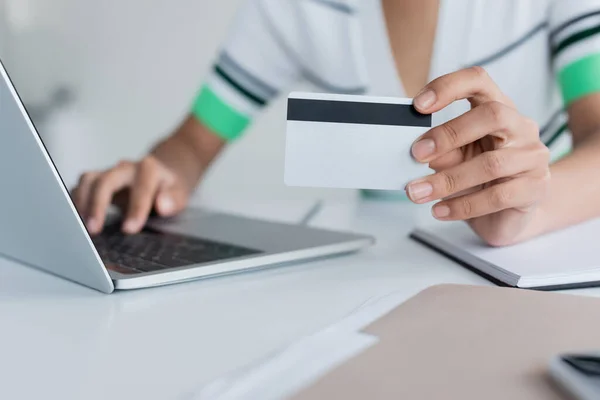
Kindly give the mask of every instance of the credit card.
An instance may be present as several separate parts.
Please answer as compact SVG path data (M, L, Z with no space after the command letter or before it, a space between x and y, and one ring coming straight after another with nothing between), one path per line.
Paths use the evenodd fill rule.
M430 174L429 168L413 160L410 154L411 147L415 140L432 127L432 116L418 113L412 104L414 100L407 98L382 97L294 92L288 96L285 167L285 184L290 186L342 188L386 190L403 190L408 181Z

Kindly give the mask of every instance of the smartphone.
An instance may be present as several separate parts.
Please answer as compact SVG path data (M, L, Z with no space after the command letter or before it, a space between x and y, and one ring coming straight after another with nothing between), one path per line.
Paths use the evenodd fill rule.
M575 399L580 400L585 400L600 399L600 350L595 352L571 354L562 354L552 359L550 363L549 370L551 376L556 383Z

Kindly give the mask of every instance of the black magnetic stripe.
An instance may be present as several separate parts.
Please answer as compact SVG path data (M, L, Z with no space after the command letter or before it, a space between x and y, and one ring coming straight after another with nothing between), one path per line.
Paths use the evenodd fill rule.
M580 21L588 18L593 16L600 15L600 10L596 10L596 11L589 12L576 17L565 22L560 25L551 31L549 36L550 40L554 40L555 37L561 32L569 26Z
M346 4L330 0L310 0L312 1L335 10L341 12L348 14L354 14L355 10Z
M545 29L548 25L548 21L543 21L527 32L520 38L493 54L475 63L472 63L471 66L483 66L492 62L493 62L511 52L522 45L530 39L534 37L538 33Z
M578 42L586 39L596 34L600 33L600 25L597 25L574 34L568 37L561 42L553 49L552 56L555 57L562 51L566 48Z
M291 121L302 121L359 124L403 126L431 127L432 119L431 115L425 115L418 113L412 105L381 103L372 103L341 101L300 99L289 99L287 119Z
M566 131L568 127L568 123L564 123L546 142L545 145L548 147L552 146L557 139Z
M267 103L264 99L251 92L242 86L229 75L220 67L217 65L215 65L214 69L217 74L239 92L247 98L257 104L263 106Z

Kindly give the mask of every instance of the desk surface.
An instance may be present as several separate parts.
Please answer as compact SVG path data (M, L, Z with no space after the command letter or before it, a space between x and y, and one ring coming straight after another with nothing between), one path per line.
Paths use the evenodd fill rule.
M376 246L360 254L277 269L150 289L106 295L9 261L0 260L0 399L58 398L63 399L184 399L203 384L261 358L289 343L329 325L355 309L372 296L398 291L408 297L429 286L441 283L490 284L485 280L408 239L407 235L414 223L428 211L408 204L379 202L327 204L312 225L350 229L375 235L378 241ZM585 295L600 296L600 289L586 289L571 292Z

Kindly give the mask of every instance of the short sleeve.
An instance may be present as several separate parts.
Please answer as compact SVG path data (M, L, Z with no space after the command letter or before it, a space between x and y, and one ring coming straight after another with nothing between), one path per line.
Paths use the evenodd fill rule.
M550 7L550 42L554 67L562 93L564 102L567 106L576 100L592 93L600 92L600 0L552 0Z
M195 117L215 133L226 140L232 140L241 136L256 115L285 88L301 77L301 68L293 57L286 50L287 45L279 34L271 20L273 13L271 9L275 3L269 3L269 13L264 0L246 0L238 11L228 36L210 73L200 91L193 105L192 112ZM282 6L276 11L279 19L294 18L293 13L286 11L291 9L283 4L288 0L279 2Z

